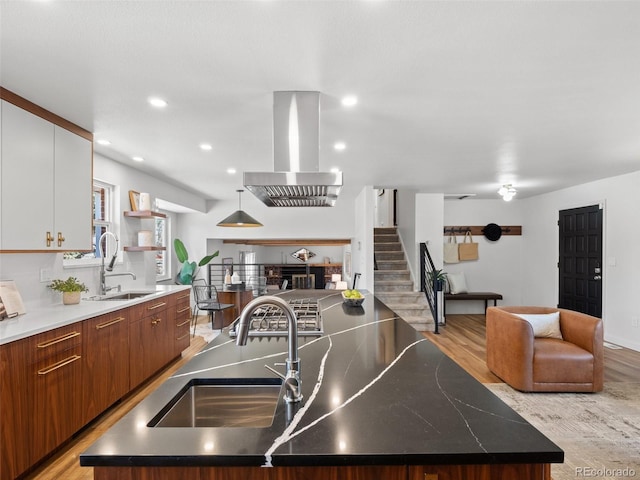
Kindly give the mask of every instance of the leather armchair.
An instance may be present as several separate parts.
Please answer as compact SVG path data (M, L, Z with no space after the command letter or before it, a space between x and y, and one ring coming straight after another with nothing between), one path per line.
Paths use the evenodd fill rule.
M510 306L506 307L488 307L486 315L486 343L487 365L491 371L515 389L527 392L597 392L603 390L604 364L603 325L601 319L581 313L569 310L543 307ZM535 338L530 323L514 314L543 314L560 312L560 327L563 338Z

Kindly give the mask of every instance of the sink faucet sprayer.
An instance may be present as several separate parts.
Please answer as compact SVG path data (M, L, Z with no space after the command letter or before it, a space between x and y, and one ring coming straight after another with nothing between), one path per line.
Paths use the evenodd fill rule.
M238 324L237 329L236 345L241 346L246 345L248 337L250 319L255 310L264 305L273 305L278 307L283 311L288 323L288 357L285 361L286 371L286 375L283 375L272 368L265 365L269 370L276 374L284 380L285 389L285 401L289 403L300 402L303 397L301 390L300 365L300 360L298 354L297 318L295 313L288 303L281 298L274 296L261 296L249 302L242 311Z
M100 295L104 295L108 291L117 287L106 287L106 277L115 276L119 276L130 275L135 281L136 277L135 274L131 272L127 272L106 274L106 271L111 272L117 259L119 241L117 236L113 232L106 231L99 238L98 246L101 257L100 282ZM111 236L115 241L116 245L114 253L108 265L105 267L105 252L102 245L103 241L107 236ZM118 289L121 289L118 284Z

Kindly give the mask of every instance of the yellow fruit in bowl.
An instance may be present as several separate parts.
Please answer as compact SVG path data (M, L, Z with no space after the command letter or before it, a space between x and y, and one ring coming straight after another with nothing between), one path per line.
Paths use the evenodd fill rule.
M345 298L356 299L361 298L364 296L357 290L345 290L344 293Z

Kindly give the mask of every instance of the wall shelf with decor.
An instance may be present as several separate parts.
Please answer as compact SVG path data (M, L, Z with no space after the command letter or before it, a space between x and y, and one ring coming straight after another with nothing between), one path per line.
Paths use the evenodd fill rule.
M150 210L140 210L138 211L124 211L124 216L134 218L153 218L157 217L162 218L166 218L166 215L162 213Z
M150 229L138 232L138 246L125 246L123 251L134 252L157 251L165 251L167 247L155 245L154 246L153 233ZM124 217L141 220L149 219L166 218L166 214L150 210L133 210L123 212ZM146 233L145 241L142 241L139 234Z

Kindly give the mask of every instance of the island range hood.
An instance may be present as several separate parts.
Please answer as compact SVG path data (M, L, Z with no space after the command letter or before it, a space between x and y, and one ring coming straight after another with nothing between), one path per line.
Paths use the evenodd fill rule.
M342 172L319 172L319 165L319 92L309 91L276 91L273 96L273 152L274 172L244 172L244 186L266 205L272 207L319 207L334 206L342 185Z

